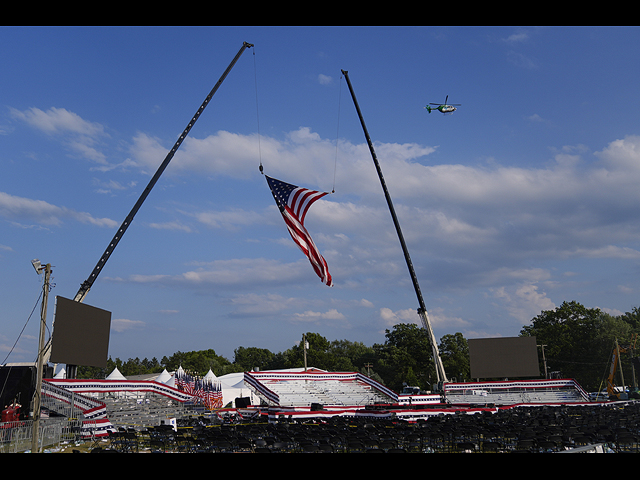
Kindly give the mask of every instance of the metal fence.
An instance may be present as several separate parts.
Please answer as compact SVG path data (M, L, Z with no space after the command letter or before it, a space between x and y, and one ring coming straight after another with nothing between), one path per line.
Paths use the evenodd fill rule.
M83 424L83 420L62 418L44 418L39 421L38 440L38 453L50 448L58 446L64 442L71 442L81 438L81 431ZM14 453L31 451L33 439L33 421L27 420L28 421L0 422L0 453Z

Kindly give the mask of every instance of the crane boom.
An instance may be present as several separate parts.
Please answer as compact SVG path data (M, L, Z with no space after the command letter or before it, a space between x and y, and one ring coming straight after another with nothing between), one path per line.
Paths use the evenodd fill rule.
M88 278L83 282L74 298L74 301L82 302L113 252L115 248L130 225L134 217L181 145L193 126L200 116L220 86L240 57L245 49L255 46L244 41L242 46L232 61L212 89L200 106L161 164L141 195L117 231ZM45 364L50 357L51 351L51 337L45 346L43 355ZM67 378L75 378L77 369L77 365L67 365Z
M250 48L254 45L243 41L243 45L225 71L201 105L163 161L134 206L127 216L109 244L88 278L82 284L74 299L75 301L82 302L117 245L126 231L138 211L154 186L172 159L174 155L203 111L226 77L240 57L246 48Z
M439 383L448 381L439 353L435 337L428 316L426 308L419 285L399 223L393 205L392 200L387 189L385 181L377 157L354 92L347 71L342 70L342 73L345 77L359 118L380 180L401 245L419 303L418 313L421 319L423 326L427 331L431 345L433 358L435 365L437 378Z

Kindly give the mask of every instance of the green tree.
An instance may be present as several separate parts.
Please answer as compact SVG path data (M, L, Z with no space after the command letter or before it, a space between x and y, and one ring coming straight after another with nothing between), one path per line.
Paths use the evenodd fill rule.
M269 350L255 347L243 347L241 346L234 350L234 364L243 371L250 371L256 368L263 370L267 370L271 369L275 359L275 355Z
M425 329L421 328L414 324L395 324L392 330L385 330L386 341L384 345L375 344L374 348L377 358L374 368L384 380L385 385L395 391L401 391L404 383L417 385L422 389L429 390L435 381L435 371L431 355L431 347L429 337Z
M470 378L470 364L468 343L460 331L452 335L448 334L443 336L440 341L439 350L443 365L449 379L455 378L459 381L463 381Z
M354 342L347 340L335 340L331 342L328 352L333 358L339 358L343 359L343 367L341 371L358 371L366 374L371 375L371 369L375 360L375 352L372 347L368 347L364 344L360 342Z
M103 379L113 370L108 370L108 366L105 370L105 368L86 366L78 366L77 370L76 375L78 379Z
M532 324L522 328L520 336L535 336L537 343L545 345L545 355L549 372L559 371L561 376L576 379L583 387L591 390L597 389L602 377L601 372L606 363L606 359L602 357L602 334L605 323L605 317L599 309L589 309L576 302L565 302L554 310L543 311L532 320Z
M306 351L307 367L313 367L326 370L332 370L335 363L328 351L331 343L324 337L317 333L307 332L304 337L308 345ZM305 351L303 342L301 340L298 344L288 349L285 355L286 359L287 368L297 368L304 367L305 363Z
M335 340L331 342L318 333L308 332L303 335L308 345L306 355L308 368L317 368L329 371L356 371L365 372L368 364L369 366L375 361L375 353L373 348L366 346L360 342L353 342L346 340ZM271 369L286 368L299 368L304 367L304 347L302 341L283 352L273 355L269 364Z
M619 317L620 319L626 322L634 333L640 333L640 307L633 307L632 312L627 312Z
M213 349L199 351L183 352L178 351L168 358L164 356L161 363L168 371L174 371L181 367L186 371L190 372L194 375L203 376L210 370L217 376L236 371L229 360L221 356L218 356Z
M598 358L602 358L605 363L601 371L601 377L604 389L604 380L609 374L613 353L616 343L625 350L621 355L620 360L622 364L622 373L618 370L614 383L621 386L623 377L625 385L630 385L637 384L637 374L635 367L632 363L635 355L635 349L634 326L637 325L635 321L629 321L628 313L620 316L616 317L603 313L603 325L600 333L596 341L599 349L597 353Z

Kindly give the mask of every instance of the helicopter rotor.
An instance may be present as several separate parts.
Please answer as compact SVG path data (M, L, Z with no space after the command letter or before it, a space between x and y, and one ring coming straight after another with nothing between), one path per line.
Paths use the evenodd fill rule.
M448 99L448 95L447 95L444 103L430 103L430 105L441 106L449 105L450 106L461 106L461 104L449 104L447 103Z

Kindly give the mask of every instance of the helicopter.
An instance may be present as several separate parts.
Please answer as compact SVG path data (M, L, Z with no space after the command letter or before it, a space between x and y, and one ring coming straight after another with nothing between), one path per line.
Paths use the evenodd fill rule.
M457 110L456 106L460 106L462 104L448 104L446 103L448 99L448 94L445 99L445 104L431 103L424 107L430 114L432 110L437 110L444 114L451 114ZM430 105L435 105L435 108L428 106Z

